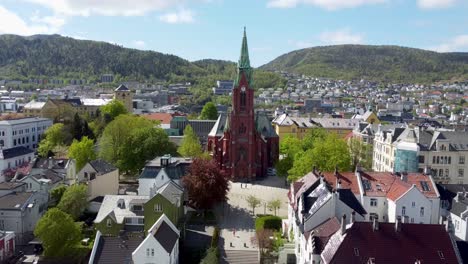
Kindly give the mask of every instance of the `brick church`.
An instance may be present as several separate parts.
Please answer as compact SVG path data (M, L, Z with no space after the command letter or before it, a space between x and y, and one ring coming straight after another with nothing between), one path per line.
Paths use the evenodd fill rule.
M264 112L254 111L253 69L250 65L246 34L244 29L240 58L238 64L238 71L232 92L232 108L229 113L221 113L208 136L208 149L212 154L220 169L224 170L233 180L247 181L266 176L268 167L272 167L278 159L279 151L279 138L272 126L270 121Z

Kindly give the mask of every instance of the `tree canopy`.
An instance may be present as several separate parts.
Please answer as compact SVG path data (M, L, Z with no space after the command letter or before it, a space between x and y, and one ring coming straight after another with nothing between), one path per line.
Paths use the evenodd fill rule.
M194 159L191 165L189 166L187 175L182 178L182 181L187 190L189 199L191 205L198 209L208 209L219 202L226 201L228 189L229 188L227 175L219 169L214 160L200 159Z
M201 112L199 119L206 120L216 120L218 117L218 112L216 107L214 103L212 102L207 102L204 106Z
M71 215L73 219L77 219L83 213L86 208L87 204L87 186L82 184L74 184L66 189L57 207L61 210Z
M73 221L73 217L57 208L51 208L45 213L37 223L33 234L43 242L44 252L44 256L55 257L62 257L71 256L74 254L74 250L81 238L81 231L79 225Z
M75 139L70 146L69 149L68 153L69 157L76 160L76 170L78 171L82 169L86 164L88 162L96 159L96 154L94 148L94 140L88 138L88 137L85 136L79 141Z
M112 101L107 104L100 107L100 111L102 115L107 115L109 116L111 120L113 120L118 116L123 114L127 114L128 112L124 104L119 100L113 99Z
M179 154L183 156L184 157L189 157L193 158L198 157L203 153L202 147L199 140L197 135L195 133L190 125L187 125L184 130L184 135L180 146L178 149Z
M56 123L47 129L43 136L43 139L40 141L38 151L39 155L43 157L48 157L52 155L53 155L53 151L55 147L60 146L65 144L65 138L64 125L60 123Z

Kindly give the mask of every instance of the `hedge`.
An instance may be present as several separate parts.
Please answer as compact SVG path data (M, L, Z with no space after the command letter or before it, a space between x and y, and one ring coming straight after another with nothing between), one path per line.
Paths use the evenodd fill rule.
M261 216L263 217L258 217L255 222L255 227L257 232L258 231L264 229L270 229L278 231L282 228L282 220L280 217L276 216Z

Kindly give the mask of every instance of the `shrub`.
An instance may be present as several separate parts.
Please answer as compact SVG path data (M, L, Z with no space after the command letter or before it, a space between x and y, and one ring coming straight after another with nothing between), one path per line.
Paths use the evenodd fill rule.
M274 216L263 216L257 218L255 224L256 231L258 231L264 229L270 229L278 231L281 229L282 225L282 220L280 217Z
M200 264L218 264L219 262L219 252L217 247L210 247L206 252L206 253L205 257L201 260Z

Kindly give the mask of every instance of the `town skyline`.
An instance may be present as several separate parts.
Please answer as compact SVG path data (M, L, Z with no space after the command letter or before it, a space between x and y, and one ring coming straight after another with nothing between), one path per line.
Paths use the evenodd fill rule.
M252 66L258 67L287 52L308 47L342 44L396 45L443 52L468 51L468 33L464 27L468 22L464 14L468 8L468 3L458 0L434 1L430 0L408 1L374 0L344 1L311 1L283 0L247 2L219 1L136 1L130 6L124 1L102 2L90 4L82 3L71 0L49 1L34 0L17 2L0 0L0 15L6 19L0 24L0 34L32 35L37 34L58 34L80 39L87 39L115 43L122 46L144 50L151 50L176 55L191 61L202 59L216 59L237 61L239 40L242 33L242 28L246 25L252 54Z

